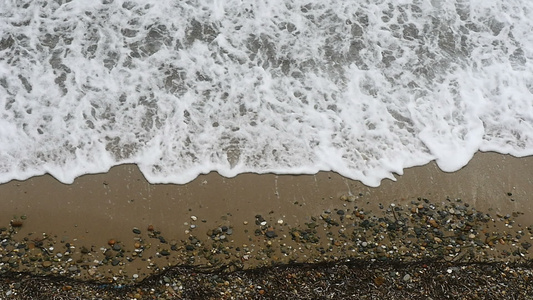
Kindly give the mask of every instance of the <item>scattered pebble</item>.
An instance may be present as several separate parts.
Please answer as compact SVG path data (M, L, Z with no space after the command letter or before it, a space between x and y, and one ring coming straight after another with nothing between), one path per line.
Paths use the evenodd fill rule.
M52 264L52 262L48 261L44 261L42 264L43 267L46 268L50 267Z
M266 231L265 235L269 238L273 238L277 236L275 232L271 230L267 231Z
M166 270L178 261L186 265L203 266L214 268L226 265L233 271L258 266L267 266L273 262L281 264L291 261L320 264L350 260L376 263L429 261L440 259L447 262L447 267L433 277L438 283L440 276L460 276L462 269L453 267L453 263L498 259L512 262L530 258L532 228L514 223L519 213L491 215L477 211L466 203L453 200L438 205L425 199L419 199L405 205L386 205L376 213L356 206L342 205L342 209L333 207L316 216L312 216L300 225L293 226L275 215L255 216L255 227L233 227L231 215L207 231L207 235L193 236L199 230L191 230L183 240L174 237L168 244L163 234L149 225L145 234L133 227L131 240L122 240L109 239L106 248L80 244L65 237L57 241L50 235L19 237L11 227L0 228L0 270L36 270L45 274L51 273L104 282L110 281L117 285L131 283L132 278L143 282L145 276ZM419 271L404 270L396 272L375 274L369 282L381 287L412 286L424 278ZM174 293L181 291L174 275L167 274L163 280ZM132 261L142 266L146 273L124 271ZM260 290L269 298L274 292L263 283L260 289L254 287L256 297ZM217 287L235 285L234 281L226 279L213 280ZM325 271L326 277L342 274L343 270L328 267ZM249 237L245 245L233 241L242 238L243 233ZM497 233L496 224L505 230ZM190 224L190 229L197 228L195 224ZM76 290L76 285L70 285L72 290ZM195 216L191 216L192 221L198 220ZM199 277L212 275L204 273ZM428 272L429 266L422 271Z
M20 220L12 220L10 223L12 227L17 228L21 227L23 226L23 222Z

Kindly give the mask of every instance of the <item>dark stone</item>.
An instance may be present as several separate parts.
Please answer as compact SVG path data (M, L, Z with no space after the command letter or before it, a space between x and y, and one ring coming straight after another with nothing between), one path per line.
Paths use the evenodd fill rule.
M329 217L325 219L326 223L328 223L330 225L335 226L339 226L339 223L338 222L334 220Z
M339 215L344 215L345 214L344 210L338 210L337 213Z
M268 231L264 234L269 238L273 238L277 236L275 232L270 230L271 231Z
M186 245L186 247L185 247L187 251L192 251L196 248L192 245Z
M135 228L132 230L134 234L141 234L141 231L137 228Z
M113 266L116 266L121 262L117 259L113 259L111 263Z
M114 244L112 248L112 249L116 251L120 251L121 250L121 246L118 244Z
M163 250L159 253L163 256L169 256L170 254L170 252L169 251L165 249L166 250Z
M415 234L418 236L422 234L422 229L419 227L414 227Z
M364 228L368 228L367 229L371 227L371 225L370 221L366 220L364 220L364 221L360 223L360 226Z

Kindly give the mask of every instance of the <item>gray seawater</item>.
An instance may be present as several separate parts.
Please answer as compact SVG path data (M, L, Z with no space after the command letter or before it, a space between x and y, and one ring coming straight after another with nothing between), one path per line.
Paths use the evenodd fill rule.
M103 172L121 163L136 163L150 182L186 183L202 173L217 171L226 177L245 172L293 174L334 171L372 186L406 168L435 160L443 171L454 171L465 165L479 149L522 156L533 155L533 21L533 1L522 0L455 0L277 1L112 1L3 1L0 7L0 183L47 173L68 184L81 174Z

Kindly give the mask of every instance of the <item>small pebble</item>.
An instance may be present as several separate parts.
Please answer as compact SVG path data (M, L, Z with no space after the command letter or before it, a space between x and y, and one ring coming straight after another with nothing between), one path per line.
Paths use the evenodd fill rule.
M14 227L22 227L23 223L22 221L18 220L12 220L11 222L11 226Z
M43 267L47 268L51 266L53 264L49 261L44 261L42 264Z
M266 231L265 235L269 238L273 238L277 236L275 232L271 230L267 231Z

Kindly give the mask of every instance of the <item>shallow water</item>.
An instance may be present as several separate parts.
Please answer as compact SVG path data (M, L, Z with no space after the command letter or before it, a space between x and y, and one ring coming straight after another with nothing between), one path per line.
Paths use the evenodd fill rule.
M533 2L516 0L426 1L275 1L53 1L3 1L0 10L0 183L47 173L68 184L81 174L103 172L115 164L136 163L150 182L187 183L201 173L216 171L227 177L244 172L313 173L321 170L334 171L374 187L406 168L435 160L443 171L454 171L466 165L476 151L493 151L520 156L533 155L533 20Z

